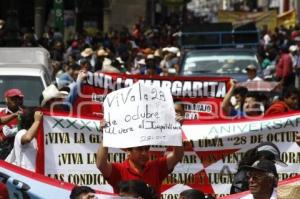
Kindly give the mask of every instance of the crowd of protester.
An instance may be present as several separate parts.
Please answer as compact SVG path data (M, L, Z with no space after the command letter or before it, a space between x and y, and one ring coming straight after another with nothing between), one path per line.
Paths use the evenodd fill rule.
M131 74L171 76L179 74L180 67L179 63L181 54L177 36L180 29L180 23L173 20L160 26L154 27L148 26L141 19L131 30L124 28L93 36L78 34L76 38L65 42L61 33L56 30L49 29L38 41L31 31L23 31L21 45L25 47L42 46L50 51L51 59L51 65L53 69L52 79L55 83L46 88L41 95L41 107L48 108L55 102L62 99L72 105L77 89L86 77L86 72L109 72ZM252 65L247 66L248 81L277 81L279 90L278 94L279 98L270 99L263 94L249 91L246 87L240 86L233 80L230 81L230 88L222 103L222 109L225 115L232 117L259 116L290 112L298 109L299 97L299 83L298 76L300 76L300 28L296 26L290 30L279 26L273 33L265 27L261 32L261 38L258 50L258 57L261 64L263 75L258 75L258 68ZM183 156L183 147L177 147L167 156L154 161L148 159L150 146L127 148L128 160L122 163L110 163L107 159L108 148L100 146L97 157L97 166L103 175L113 187L115 192L123 196L128 196L137 198L152 199L159 197L159 191L162 181L173 169ZM5 94L7 107L1 114L0 124L4 124L1 128L0 139L1 159L5 159L10 162L34 171L36 147L36 142L35 138L39 124L43 117L43 113L33 108L25 108L22 103L24 95L17 88L8 90ZM274 165L276 161L280 161L278 148L271 143L263 143L246 153L243 159L238 166L238 171L231 190L234 193L250 189L252 196L265 195L267 199L272 196L277 185L278 175ZM75 187L69 198L77 198L81 195L88 195L93 199L95 191L87 187ZM189 190L181 193L179 197L183 199L204 198L209 197L198 190ZM182 109L178 118L182 119ZM20 158L20 152L24 155ZM128 168L134 169L128 172ZM27 145L26 149L22 146ZM1 32L0 36L5 34Z

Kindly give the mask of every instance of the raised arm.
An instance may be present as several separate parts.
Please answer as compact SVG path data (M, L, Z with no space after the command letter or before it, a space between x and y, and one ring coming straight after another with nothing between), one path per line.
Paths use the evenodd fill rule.
M43 117L43 113L40 111L36 111L34 115L34 121L30 128L27 131L22 137L21 140L21 144L23 145L28 143L31 142L36 135L38 131L38 128Z
M18 112L10 114L10 115L0 117L0 124L5 124L9 122L18 116L20 112L18 110Z
M101 172L103 176L103 177L107 178L110 177L112 170L112 165L108 160L108 148L103 146L101 142L97 152L97 156L96 163L97 167Z
M222 102L222 105L221 105L223 113L228 116L229 115L232 108L233 108L231 104L230 100L233 95L234 89L236 88L236 84L235 80L231 79L230 82L231 87L227 93L226 94Z
M184 146L177 146L175 147L174 147L172 152L167 155L167 166L169 171L174 169L174 168L179 161L181 161L182 158L184 154Z
M112 169L112 165L108 160L108 149L107 147L103 147L103 136L102 138L102 142L101 142L97 152L96 165L97 167L101 172L104 177L107 178L111 175ZM106 123L104 120L101 120L100 123L100 128L104 128L104 127Z

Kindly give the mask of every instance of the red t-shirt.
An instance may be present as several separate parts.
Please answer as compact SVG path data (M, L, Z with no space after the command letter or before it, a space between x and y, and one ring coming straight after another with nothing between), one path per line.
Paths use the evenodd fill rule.
M166 157L162 157L160 158L152 161L148 161L142 174L139 174L132 168L131 167L128 159L121 163L113 163L112 166L112 171L110 176L107 180L109 184L113 187L115 193L117 193L117 186L120 181L129 180L141 180L150 185L154 188L158 196L160 195L160 189L162 182L172 171L168 171L167 162L167 161Z

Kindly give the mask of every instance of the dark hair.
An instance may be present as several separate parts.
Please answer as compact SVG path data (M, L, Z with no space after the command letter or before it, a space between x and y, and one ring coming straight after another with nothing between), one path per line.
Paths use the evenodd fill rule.
M238 87L234 89L233 94L233 95L237 95L238 93L241 97L245 97L248 92L248 89L245 87Z
M206 198L204 193L198 190L194 189L188 189L190 190L186 190L180 193L180 196L184 198L185 199L204 199Z
M90 193L96 193L94 192L96 191L91 188L87 186L74 186L72 190L71 191L70 195L70 199L76 199L76 196L77 198L80 194L87 193L85 194Z
M23 110L23 114L21 114L19 123L19 127L20 129L24 129L28 130L30 128L34 121L34 114L36 110L36 107L28 107Z
M255 99L255 101L261 101L261 97L258 93L252 92L247 92L246 97L250 97Z
M79 65L75 63L70 65L69 64L69 69L76 70L80 70L80 65Z
M148 185L144 182L140 180L131 180L127 181L121 181L118 185L118 192L121 193L121 192L135 195L135 197L141 197L144 199L157 199L154 189L149 185Z
M283 99L291 97L292 95L296 95L299 96L299 90L296 88L292 86L293 87L288 87L287 89L283 91L283 96L282 94L283 98Z

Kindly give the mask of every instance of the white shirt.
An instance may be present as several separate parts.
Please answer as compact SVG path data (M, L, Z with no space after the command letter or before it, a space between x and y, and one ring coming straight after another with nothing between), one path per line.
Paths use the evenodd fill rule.
M262 81L262 79L260 77L256 76L255 78L251 79L247 79L247 82L254 81Z
M8 156L5 160L5 161L28 170L35 171L36 163L37 146L37 142L35 138L29 143L23 145L21 144L21 140L22 136L26 134L27 130L23 129L16 134L14 142L14 147Z
M276 189L274 189L270 198L271 199L277 199L277 193ZM239 199L254 199L254 198L252 194L248 194L250 195L247 195Z

